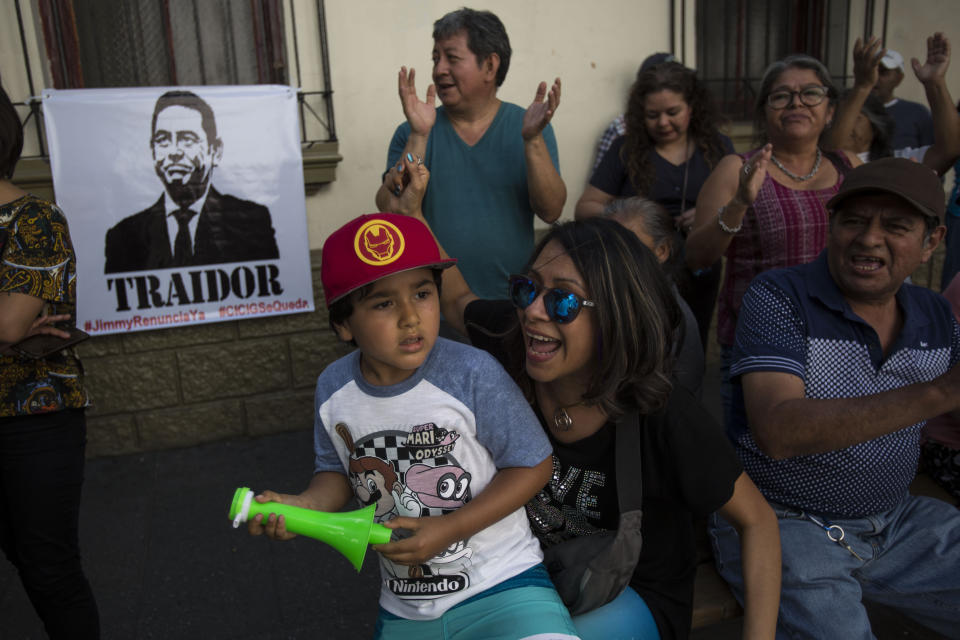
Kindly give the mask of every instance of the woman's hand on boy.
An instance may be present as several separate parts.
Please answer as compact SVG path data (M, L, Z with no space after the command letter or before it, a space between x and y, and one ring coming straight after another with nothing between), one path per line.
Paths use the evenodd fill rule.
M412 535L401 540L380 545L374 545L374 549L396 564L414 566L424 564L442 552L459 539L452 522L446 516L417 518L399 517L383 523L387 527L394 530L403 529L410 531Z
M422 203L430 177L430 173L426 166L419 160L415 163L405 158L405 170L409 176L409 180L398 199L397 213L415 217L422 218Z
M385 188L380 192L386 194L384 210L390 212L422 218L422 203L429 180L430 173L420 158L408 153L386 174L384 181Z

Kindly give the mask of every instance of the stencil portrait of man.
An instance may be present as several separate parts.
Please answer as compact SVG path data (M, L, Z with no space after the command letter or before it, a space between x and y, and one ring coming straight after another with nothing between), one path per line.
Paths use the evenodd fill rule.
M266 206L218 192L211 183L212 175L223 154L223 143L218 136L213 110L203 99L190 91L169 91L158 98L153 112L150 141L155 172L165 189L153 205L122 220L106 232L104 273L110 273L247 261L277 259L279 254L269 210Z

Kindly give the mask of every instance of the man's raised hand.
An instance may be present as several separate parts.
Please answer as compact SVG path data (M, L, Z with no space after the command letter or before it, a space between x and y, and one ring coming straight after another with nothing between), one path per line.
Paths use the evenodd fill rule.
M950 62L950 46L949 41L940 31L927 38L927 58L922 66L917 58L912 58L911 63L916 76L921 83L926 83L932 80L945 77Z
M561 85L560 78L556 78L548 94L546 82L541 82L537 89L534 100L525 112L521 132L524 140L530 140L540 134L551 120L560 103Z
M425 100L421 101L417 95L415 85L415 71L412 67L409 71L405 66L400 69L398 76L398 90L404 114L411 127L412 133L427 136L432 128L436 120L436 94L435 85L431 83L427 88Z
M860 37L856 40L853 52L855 86L874 88L879 76L879 64L886 51L881 45L880 39L873 35L865 44Z

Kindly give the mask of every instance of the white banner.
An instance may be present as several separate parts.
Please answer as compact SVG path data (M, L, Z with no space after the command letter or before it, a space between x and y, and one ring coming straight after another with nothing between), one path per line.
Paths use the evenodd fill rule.
M43 105L56 200L67 216L78 262L77 325L93 336L314 310L307 230L296 90L285 86L248 85L195 87L44 90Z

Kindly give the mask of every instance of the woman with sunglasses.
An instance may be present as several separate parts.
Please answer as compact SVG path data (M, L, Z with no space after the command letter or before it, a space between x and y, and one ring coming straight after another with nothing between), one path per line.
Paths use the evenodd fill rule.
M717 330L721 353L725 418L729 412L729 357L743 294L754 276L769 269L811 262L826 245L828 218L825 203L837 192L847 170L862 163L853 153L822 151L821 140L834 115L837 94L826 68L816 59L803 55L792 55L770 65L763 76L755 107L755 128L763 146L747 153L724 157L705 183L698 197L694 227L686 243L686 263L692 270L708 267L725 254L726 267L717 307Z
M527 395L554 446L554 472L551 482L526 506L532 528L544 546L618 527L619 512L614 471L615 421L632 410L641 413L641 447L636 456L642 490L642 548L628 588L612 602L573 618L582 638L687 638L690 629L696 557L693 518L717 510L737 523L747 567L744 636L773 638L779 598L780 564L779 534L775 515L743 470L721 429L688 391L671 381L672 344L680 319L670 286L655 257L632 232L610 219L593 219L554 226L536 248L524 272L509 278L509 300L481 300L471 291L456 267L444 271L440 305L447 321L501 361ZM426 182L426 169L409 164L412 206L404 211L422 218L416 204Z

